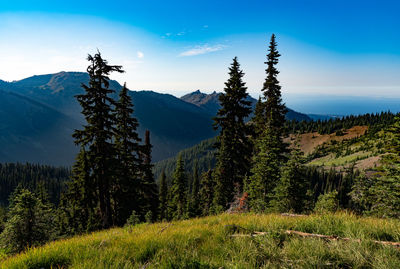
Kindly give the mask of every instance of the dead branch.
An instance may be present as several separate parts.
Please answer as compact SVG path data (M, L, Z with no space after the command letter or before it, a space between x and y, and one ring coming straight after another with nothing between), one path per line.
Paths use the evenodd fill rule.
M172 225L174 224L170 223L169 224L161 229L158 233L158 234L162 234L161 233Z

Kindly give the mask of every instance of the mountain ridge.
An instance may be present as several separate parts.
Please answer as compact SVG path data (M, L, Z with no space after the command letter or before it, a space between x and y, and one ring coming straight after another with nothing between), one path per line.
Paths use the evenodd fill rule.
M9 82L0 80L0 89L5 100L14 100L16 107L20 107L22 111L34 111L30 114L27 112L23 115L13 109L11 104L0 109L0 119L3 119L3 129L0 129L0 137L2 142L7 144L8 150L0 149L0 162L28 162L58 165L71 165L74 161L77 149L73 142L71 135L75 129L80 129L85 122L81 112L81 108L75 97L78 94L85 93L81 85L89 83L89 77L87 73L62 71L57 73L32 76L21 80ZM128 91L134 105L134 115L139 121L138 132L142 138L146 129L150 130L153 147L153 161L155 162L172 157L181 150L195 145L206 139L213 137L218 134L212 127L213 119L219 108L218 97L220 93L204 94L199 91L187 94L186 96L201 95L197 102L183 98L178 98L170 94L163 94L152 91ZM111 97L118 98L118 92L122 87L116 80L110 80L110 88L116 91ZM18 133L17 127L22 130L27 126L31 126L30 130ZM42 135L36 126L42 126ZM249 97L254 106L256 99ZM12 120L9 115L19 115ZM43 128L47 125L54 129ZM296 116L305 114L297 113ZM16 97L12 98L13 93Z

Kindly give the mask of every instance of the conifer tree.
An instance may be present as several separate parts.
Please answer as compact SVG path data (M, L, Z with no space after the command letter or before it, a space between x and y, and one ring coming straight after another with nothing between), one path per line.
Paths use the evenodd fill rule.
M163 170L160 176L160 181L159 179L160 184L159 193L159 206L158 210L159 214L159 220L161 220L161 221L168 218L168 211L167 213L168 208L167 204L168 192L168 187L167 185L165 171Z
M262 133L265 128L265 121L266 123L265 114L265 105L260 96L256 104L254 112L254 115L252 119L253 126L254 130L254 134L253 135L256 140Z
M310 187L306 177L305 176L305 170L303 165L304 161L303 154L299 148L298 142L296 142L295 147L292 149L290 157L286 165L282 167L282 171L281 173L282 177L274 191L274 196L271 205L273 209L279 212L288 212L301 213L305 208L306 202L312 198L308 196L308 191Z
M170 206L169 208L170 212L170 216L175 219L180 219L184 218L185 214L186 200L186 183L187 179L185 173L184 162L182 158L182 154L179 154L177 161L172 183L170 197Z
M113 197L115 217L115 223L118 225L123 225L134 209L137 213L139 209L139 202L138 198L139 194L138 190L140 185L140 171L141 167L139 143L140 139L137 130L139 124L136 118L133 117L133 105L125 83L119 94L119 99L116 103L115 112L115 140L118 164L117 176L113 185Z
M285 115L287 111L285 104L282 103L281 92L281 87L277 78L279 71L275 68L278 63L280 55L281 56L277 50L277 45L274 34L272 34L269 47L269 52L267 56L267 62L264 62L267 66L266 72L267 76L262 89L264 96L265 101L264 106L265 111L264 114L265 119L265 123L269 122L269 126L282 132L285 121ZM283 148L284 148L283 143L281 143Z
M90 168L88 162L88 158L85 149L83 147L78 154L75 164L73 165L72 172L71 181L68 182L68 187L67 191L63 197L60 207L65 215L66 226L68 227L67 233L72 234L87 232L95 230L99 227L98 223L91 223L97 218L94 216L97 207L96 186L90 174Z
M39 199L27 189L19 189L17 193L13 197L12 203L10 203L8 219L5 225L4 230L1 235L1 239L2 247L10 250L15 253L23 250L28 247L37 246L46 242L53 237L54 228L54 214L51 208L44 206L40 199Z
M251 171L251 176L247 179L245 188L249 195L249 201L250 207L254 210L261 211L266 209L273 194L273 191L280 179L280 169L285 160L286 145L283 141L282 135L284 130L286 108L281 99L281 88L277 79L279 72L275 66L278 62L278 59L280 55L276 48L275 35L272 35L269 48L269 52L267 56L267 68L266 70L267 76L262 89L264 96L265 103L262 105L264 112L257 111L258 115L263 114L265 118L264 124L259 123L259 126L264 126L263 130L258 130L261 134L257 140L255 146L255 154L253 157L253 167ZM260 120L259 115L256 120Z
M96 198L99 204L99 210L102 228L109 228L112 224L111 188L115 174L115 165L116 161L115 154L115 147L113 143L115 116L112 112L115 102L110 96L114 91L109 88L109 75L113 72L123 72L122 67L115 65L109 65L107 61L102 58L100 51L93 56L88 54L88 60L90 64L87 69L89 76L89 85L81 84L86 93L75 96L82 107L82 112L87 123L83 126L83 130L75 130L73 136L75 139L75 144L85 148L90 168L90 179L95 188Z
M204 216L210 215L214 197L214 183L212 175L212 171L210 168L208 171L202 174L201 185L199 193L200 207L202 212L200 213Z
M226 209L233 198L235 185L241 190L243 186L243 179L249 173L252 148L251 142L248 137L249 129L245 124L245 120L251 112L250 101L247 100L248 96L247 89L242 79L244 73L240 70L240 66L235 56L229 70L229 78L225 85L224 92L219 97L221 107L214 119L215 128L220 129L219 142L219 147L217 157L217 163L215 175L216 181L215 198L214 202L217 211L221 211Z
M142 206L142 213L146 214L150 211L153 217L157 217L158 203L158 189L154 179L153 171L152 170L153 166L151 162L151 152L152 146L150 142L150 132L146 129L145 136L145 144L143 145L141 150L142 154L142 178L140 187L141 191L141 197L143 197Z
M198 163L196 159L195 161L193 171L193 179L192 184L191 195L189 200L188 211L188 217L192 217L199 216L200 214L199 192L200 188L200 180L198 174Z

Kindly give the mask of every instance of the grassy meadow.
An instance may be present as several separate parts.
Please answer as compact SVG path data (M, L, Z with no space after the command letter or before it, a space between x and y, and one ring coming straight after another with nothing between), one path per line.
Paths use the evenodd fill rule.
M357 216L346 213L292 217L273 214L258 215L254 214L225 214L182 221L137 225L133 227L117 228L57 241L38 248L32 248L21 254L7 258L3 256L0 268L133 268L322 268L400 268L400 250L392 246L376 244L371 240L400 241L400 221L392 219L381 219ZM361 241L326 240L285 234L285 230L290 230L361 239ZM231 237L234 233L249 234L254 231L268 232L264 235L253 237Z

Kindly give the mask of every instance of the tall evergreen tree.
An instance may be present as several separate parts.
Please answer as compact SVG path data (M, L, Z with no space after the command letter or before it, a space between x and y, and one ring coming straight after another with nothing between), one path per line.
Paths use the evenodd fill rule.
M267 66L266 72L267 76L265 81L263 85L262 91L264 95L265 104L264 105L265 113L264 111L265 123L269 122L269 126L282 132L285 121L285 115L287 111L285 104L282 103L281 92L281 87L277 78L279 71L275 68L279 61L279 57L281 56L277 50L277 45L274 34L272 34L269 47L269 52L267 56L267 62L264 62Z
M235 185L242 190L244 177L248 174L250 167L250 158L252 150L252 146L248 137L249 129L245 124L245 120L251 112L250 101L248 101L248 93L242 78L245 74L240 70L240 66L235 56L229 70L229 78L225 85L224 92L219 97L221 107L214 119L216 129L220 128L219 143L217 158L216 174L215 204L217 211L225 210L233 198Z
M110 96L114 91L109 88L109 75L113 72L123 72L122 67L115 65L109 65L107 61L102 58L100 51L93 56L88 54L88 60L90 64L87 69L89 76L89 85L81 84L86 93L76 96L82 108L82 112L87 123L83 126L83 130L75 130L73 135L76 144L86 149L88 161L91 173L90 177L95 189L99 206L100 217L103 228L109 228L112 224L111 186L115 175L115 165L116 161L115 154L115 147L113 143L115 116L112 112L115 102Z
M200 207L202 212L200 213L204 216L210 215L214 197L214 181L212 175L212 171L210 168L208 171L202 174L201 185L199 193Z
M142 206L142 210L143 214L148 214L148 212L151 212L153 218L157 217L158 203L158 189L154 179L153 171L152 170L153 166L151 162L151 156L152 146L150 142L150 132L146 129L145 136L145 143L142 147L142 177L140 189L141 189L141 196L143 197Z
M116 127L115 132L115 140L118 164L117 176L113 185L113 195L115 218L115 224L119 225L123 225L134 209L137 213L139 210L139 194L138 190L140 185L140 171L141 167L140 154L140 149L139 145L140 139L137 130L139 124L136 118L133 117L133 105L127 88L125 83L119 94L119 99L116 103L115 112L115 123Z
M162 171L159 182L160 182L159 195L159 206L158 210L159 214L159 220L163 220L168 218L168 211L167 213L168 207L167 203L168 193L168 188L166 178L165 171Z
M255 210L264 210L268 205L273 193L272 193L280 178L280 169L285 160L286 145L283 141L282 135L284 130L286 108L281 99L281 88L277 79L279 72L275 66L278 62L278 59L280 55L276 48L275 35L272 35L269 48L269 53L267 56L267 68L266 70L267 76L262 89L266 102L262 105L264 112L257 111L257 117L259 127L263 126L263 130L257 130L261 133L255 144L255 154L253 158L253 167L251 171L251 175L246 181L246 190L249 195L249 202L251 207ZM265 118L264 124L261 124L259 114L263 114Z
M170 197L170 206L169 208L170 212L170 216L175 219L181 219L185 216L186 198L187 193L186 188L186 183L187 179L185 173L184 162L180 153L177 160L177 161L172 183Z

